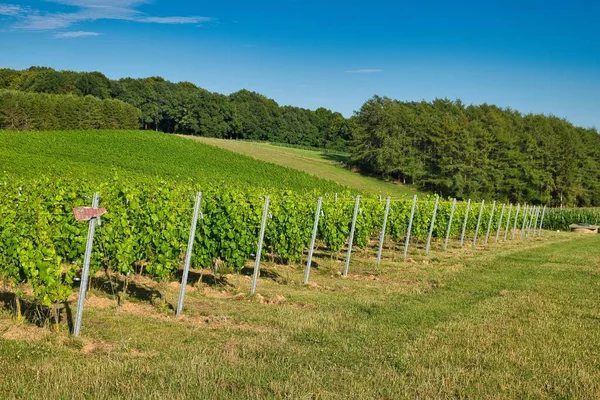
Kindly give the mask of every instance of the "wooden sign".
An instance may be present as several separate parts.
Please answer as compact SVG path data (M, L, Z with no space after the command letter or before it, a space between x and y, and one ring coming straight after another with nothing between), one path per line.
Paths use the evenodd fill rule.
M73 211L74 216L77 221L87 221L93 218L98 217L106 213L106 209L104 208L81 207L79 208L74 208Z

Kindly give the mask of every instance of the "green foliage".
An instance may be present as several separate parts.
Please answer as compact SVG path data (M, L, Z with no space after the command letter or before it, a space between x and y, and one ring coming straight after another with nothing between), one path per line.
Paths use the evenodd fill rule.
M110 99L102 100L92 96L80 97L72 95L63 95L22 92L10 90L0 90L0 129L27 130L72 129L135 129L138 125L138 110L122 101Z
M364 172L413 184L419 189L444 196L541 204L552 206L600 206L600 136L595 128L583 129L555 116L527 114L486 104L466 106L459 101L437 99L431 102L402 102L377 96L367 101L353 117L348 118L324 108L314 110L278 105L275 101L255 92L241 90L227 96L202 89L189 82L174 83L159 77L111 80L99 72L56 71L50 68L34 67L25 70L0 69L0 128L20 129L134 128L219 138L267 141L296 146L306 146L351 152L351 161Z
M299 261L305 249L310 246L310 242L312 230L312 223L316 206L316 200L312 202L308 199L303 199L303 201L298 201L298 196L294 195L291 191L285 191L279 201L276 201L270 206L271 218L268 223L268 227L265 238L267 247L270 247L272 253L279 255L285 263Z
M283 189L292 189L298 191L340 192L346 190L343 186L293 169L255 160L250 157L178 137L153 132L100 130L96 131L58 131L28 132L0 131L0 172L6 172L12 177L34 178L43 175L96 182L104 182L118 175L123 179L136 181L158 179L188 183L205 183L252 187Z
M319 236L330 250L334 252L340 251L344 244L350 232L350 220L348 217L352 211L353 202L342 198L332 198L330 197L325 199L322 208L322 213L319 224Z
M263 254L279 257L284 263L298 262L309 245L318 192L300 193L289 190L242 188L204 183L200 185L180 182L123 179L119 178L92 184L71 179L37 179L11 180L6 176L0 187L0 275L17 288L28 282L41 303L47 305L66 300L72 290L71 283L84 253L87 224L75 222L71 213L73 208L90 204L92 192L100 192L100 206L108 209L96 231L91 271L105 268L121 274L144 273L159 282L168 282L181 266L186 249L195 192L202 190L203 194L192 256L193 266L209 267L217 258L233 269L240 269L255 255L265 195L269 194L271 198ZM325 195L317 236L333 254L347 246L356 199L347 192L337 196ZM354 237L354 245L364 248L379 237L385 206L385 198L365 196L360 198ZM412 202L408 199L393 199L387 228L393 241L403 240L406 233ZM411 238L421 241L427 238L435 202L433 197L418 200L412 227ZM445 235L452 202L448 200L441 200L432 236L439 239ZM485 225L491 221L492 236L500 223L500 213L491 214L491 208L489 204L482 211L480 235L484 235ZM466 204L459 202L455 210L451 232L454 237L459 235L465 220ZM466 221L466 232L471 238L475 230L480 208L478 204L472 203ZM502 216L501 232L505 232L508 219L506 211Z
M569 230L569 225L573 224L584 223L592 225L600 225L600 208L582 208L576 209L562 208L564 209L557 208L553 209L547 209L544 216L543 222L543 226L545 229L566 231Z
M600 205L600 136L596 129L583 129L557 117L531 114L523 115L516 111L488 105L466 106L460 102L439 99L432 102L404 102L376 96L365 103L355 117L354 146L351 160L364 171L414 184L420 189L462 199L470 198L514 202L527 202L536 204L584 206Z
M242 90L227 96L200 88L189 82L174 83L159 77L111 80L99 72L56 71L50 68L33 67L27 70L0 69L0 90L21 91L28 100L34 93L71 95L66 97L56 97L34 96L38 103L44 101L48 103L67 102L67 122L59 124L46 122L58 114L51 108L41 107L31 110L23 105L22 100L18 105L12 104L5 122L0 119L0 126L15 129L73 129L86 127L93 128L140 128L150 130L232 139L265 140L282 143L340 150L347 149L352 135L352 122L336 112L321 108L314 111L297 107L286 106L281 107L273 100L254 92ZM71 105L84 95L96 99L113 99L121 102L104 102L100 110L70 113L71 109L80 109ZM122 101L137 109L134 114L125 114L117 107ZM99 126L99 115L104 108L112 108L104 114L115 117ZM29 120L43 114L43 118L38 118L38 126ZM88 100L83 103L87 106L92 100Z

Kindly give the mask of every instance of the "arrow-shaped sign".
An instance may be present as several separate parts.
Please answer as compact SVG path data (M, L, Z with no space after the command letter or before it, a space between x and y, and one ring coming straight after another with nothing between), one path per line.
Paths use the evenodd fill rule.
M79 208L74 208L73 211L74 216L77 221L87 221L93 218L96 218L106 213L106 209L104 208L81 207Z

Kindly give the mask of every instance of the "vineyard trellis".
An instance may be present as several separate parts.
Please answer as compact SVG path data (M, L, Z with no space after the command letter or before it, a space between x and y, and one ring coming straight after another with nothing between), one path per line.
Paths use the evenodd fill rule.
M270 257L284 264L297 263L307 254L305 282L308 281L313 252L316 245L327 250L332 258L339 259L343 248L347 251L343 274L348 274L353 245L363 250L377 240L377 265L381 260L384 242L403 245L403 255L406 260L410 244L421 244L429 253L433 241L442 252L453 237L461 248L467 235L472 235L475 246L482 221L487 221L485 245L492 229L496 229L496 241L514 239L519 225L519 237L541 235L542 223L553 229L574 219L584 219L584 214L517 205L516 212L505 214L506 204L498 215L495 201L491 207L481 201L478 213L471 212L471 201L444 200L434 196L386 199L374 196L352 196L348 193L327 195L316 193L296 193L288 190L272 193L254 188L240 188L160 182L151 184L116 180L93 186L85 182L46 179L4 182L0 186L0 275L15 290L17 318L21 318L20 303L25 283L32 287L34 296L41 305L52 307L67 300L73 290L73 281L83 263L87 239L85 224L77 223L72 216L72 208L89 205L91 193L100 192L99 203L108 210L95 232L102 246L94 246L89 262L91 274L103 269L123 276L125 291L130 274L145 274L160 283L163 289L183 266L182 288L176 313L181 313L187 272L190 266L207 267L218 261L240 272L253 255L256 259L252 288L254 294L261 258ZM589 210L586 218L592 222L600 220L598 210Z

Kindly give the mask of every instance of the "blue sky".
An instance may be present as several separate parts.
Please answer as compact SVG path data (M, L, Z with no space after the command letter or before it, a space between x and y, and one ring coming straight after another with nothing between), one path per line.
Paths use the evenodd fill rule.
M245 87L266 95L281 103L311 108L323 106L349 116L374 94L412 101L440 98L460 99L467 104L489 103L522 111L551 114L566 118L579 125L600 127L600 23L600 2L588 0L454 1L393 2L315 1L309 0L190 2L158 0L70 0L14 1L0 4L0 67L26 68L32 65L43 65L61 69L101 71L111 78L161 76L173 81L187 80L207 89L227 94Z

